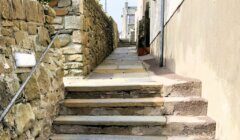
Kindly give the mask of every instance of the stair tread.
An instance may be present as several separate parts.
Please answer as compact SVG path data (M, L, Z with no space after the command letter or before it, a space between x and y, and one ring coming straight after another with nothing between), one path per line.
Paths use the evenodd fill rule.
M136 79L127 78L121 79L99 79L85 79L70 77L66 78L64 78L64 85L66 90L69 91L107 91L126 90L130 90L141 89L149 87L157 88L157 87L161 88L162 86L163 85L159 83L149 79L148 78L140 80Z
M71 124L90 125L104 125L109 126L113 125L120 126L128 126L147 125L164 125L166 122L166 117L160 116L60 116L56 118L54 122L56 124Z
M164 103L170 103L183 102L187 102L198 101L207 102L206 100L200 97L165 97L163 98L159 97L155 97L153 98L128 98L122 99L117 98L101 99L68 99L64 100L64 105L67 107L120 107L139 106L163 106Z
M51 137L51 140L214 140L212 139L207 137L199 136L174 136L170 137L158 136L136 136L118 135L79 135L63 134L59 134Z
M166 140L166 137L152 136L128 136L112 135L70 135L64 134L66 135L62 134L63 135L59 134L61 135L55 135L52 137L50 138L53 140Z
M93 125L98 126L96 125L115 126L129 126L148 125L159 126L163 125L176 123L193 124L199 125L204 124L213 124L216 122L207 116L60 116L55 119L54 123L57 124L69 125L73 124L86 125Z

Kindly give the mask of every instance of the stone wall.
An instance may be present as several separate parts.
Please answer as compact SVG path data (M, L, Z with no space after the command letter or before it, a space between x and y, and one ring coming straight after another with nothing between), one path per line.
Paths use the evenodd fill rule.
M50 32L54 33L53 27L49 24L53 21L55 14L54 10L41 5L37 1L29 0L0 0L0 112L2 112L6 107L30 72L31 68L29 67L17 67L15 61L15 53L33 54L37 60L50 41ZM21 97L18 98L16 103L11 110L2 123L0 123L0 139L4 140L17 139L15 140L47 139L51 132L51 126L53 118L57 113L58 103L63 97L62 79L63 75L63 61L62 52L57 48L51 48L45 59L27 85ZM22 60L27 64L28 60Z
M53 0L50 4L56 11L57 16L54 20L54 25L56 30L63 33L59 36L59 40L55 43L56 47L63 49L65 57L64 70L65 76L81 76L89 74L95 67L103 61L105 57L109 55L112 52L114 44L114 33L119 32L115 30L114 23L103 11L100 5L94 0Z

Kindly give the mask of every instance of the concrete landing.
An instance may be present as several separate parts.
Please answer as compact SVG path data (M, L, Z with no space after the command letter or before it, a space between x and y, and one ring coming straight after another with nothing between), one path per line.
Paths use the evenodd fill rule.
M136 48L134 47L126 47L122 48L119 48L115 49L113 53L103 61L103 63L98 66L87 78L88 79L109 79L128 78L148 78L149 76L147 72L144 68L142 62L138 57L137 55Z
M165 68L159 68L158 64L156 64L154 58L151 56L138 57L137 52L135 47L127 47L121 48L121 47L115 49L112 54L105 59L91 74L83 79L82 77L65 77L64 82L66 89L74 89L74 87L78 87L82 89L89 89L92 87L96 88L97 87L101 88L112 87L117 87L120 89L129 86L137 87L147 85L165 86L177 84L182 84L190 82L200 82L200 81L179 76L171 72Z

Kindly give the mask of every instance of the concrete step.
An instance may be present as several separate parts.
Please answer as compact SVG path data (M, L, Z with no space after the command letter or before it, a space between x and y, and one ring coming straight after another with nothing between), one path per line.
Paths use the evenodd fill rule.
M55 119L54 124L61 124L72 125L70 124L76 125L74 124L80 125L99 126L133 126L152 125L156 125L160 126L165 124L166 122L166 118L162 116L143 116L145 117L139 116L60 116Z
M55 135L50 138L50 140L214 140L208 137L198 136L177 136L173 137L155 136L130 136L112 135L76 135L62 134L58 134L60 135Z
M66 90L69 91L88 92L115 91L133 90L146 89L152 89L160 91L162 89L162 85L156 82L149 79L144 80L140 81L136 79L130 79L126 78L122 79L107 79L103 80L103 79L98 80L92 79L80 79L72 77L73 78L64 78L64 85Z
M101 80L103 79L98 80L94 80L90 79L91 80L84 79L84 80L76 78L65 78L64 81L65 88L68 93L66 97L67 98L87 98L85 99L92 98L127 98L150 97L161 96L162 85L156 82L149 79L130 79L126 78L122 79L117 79Z
M158 97L152 98L139 98L117 99L118 98L113 99L67 99L62 103L61 108L60 114L63 115L120 115L145 115L150 116L155 115L153 116L166 115L187 115L202 116L207 114L207 102L205 99L198 97L166 97L162 98Z
M201 96L201 82L195 81L188 81L186 82L170 80L166 82L165 78L164 81L167 83L161 82L157 82L152 80L148 78L142 79L134 78L110 79L106 80L98 79L97 80L91 79L66 78L65 78L64 83L65 88L68 93L66 98L83 98L87 99L94 98L133 98L162 97L160 96L167 97L176 97L197 96Z
M205 116L192 117L188 116L189 117L183 116L169 116L165 117L157 116L59 116L54 122L54 130L56 134L99 134L122 135L130 135L153 136L168 136L191 135L198 135L205 136L214 137L215 129L216 126L214 121L209 118Z

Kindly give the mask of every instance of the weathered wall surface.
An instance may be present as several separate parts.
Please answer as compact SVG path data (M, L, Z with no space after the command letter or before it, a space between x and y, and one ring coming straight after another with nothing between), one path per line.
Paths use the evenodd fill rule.
M16 67L15 60L15 52L28 53L33 53L37 60L50 41L50 37L49 33L51 26L50 24L56 13L51 9L46 9L36 1L26 0L0 0L0 113L6 107L30 72L31 68L22 68ZM10 112L5 118L3 123L0 123L0 140L6 140L15 139L19 140L34 139L46 139L51 132L51 126L53 118L57 114L58 102L63 98L62 79L63 74L62 65L63 62L62 57L62 53L56 48L52 48L43 62L26 87L21 97L17 101ZM23 60L26 62L30 60Z
M240 58L240 44L239 40L240 36L240 25L239 27L240 19L240 1L236 0L214 0L210 1L206 0L185 0L183 4L166 26L165 37L165 46L166 66L176 73L187 76L201 79L203 83L203 97L207 98L209 102L209 108L208 112L211 117L217 121L217 139L224 140L238 140L240 137L240 101L240 85L239 87L240 79L240 66L239 62Z
M103 11L98 3L94 0L84 0L84 8L83 12L85 23L84 29L84 33L86 37L86 43L84 46L84 59L85 57L84 66L84 70L88 73L91 71L99 64L113 51L114 43L114 39L113 24L111 20Z
M54 20L54 24L56 31L61 31L61 36L60 34L59 39L55 44L57 47L62 49L65 56L64 69L65 76L79 76L86 75L95 68L98 64L102 62L104 58L112 52L114 44L114 32L118 32L113 29L113 23L109 17L105 14L98 3L94 0L53 0L50 4L56 11L57 16Z
M78 76L83 75L84 71L83 70L84 64L83 66L84 59L83 54L84 42L84 37L83 30L84 26L83 13L83 0L52 0L50 4L49 5L55 9L56 13L56 17L53 21L53 25L56 31L60 31L61 33L57 39L54 43L54 46L62 50L63 53L65 57L64 66L64 75L67 76Z
M118 26L116 22L111 18L111 21L113 25L113 30L112 28L113 36L113 47L114 49L118 47L119 41L119 35Z

